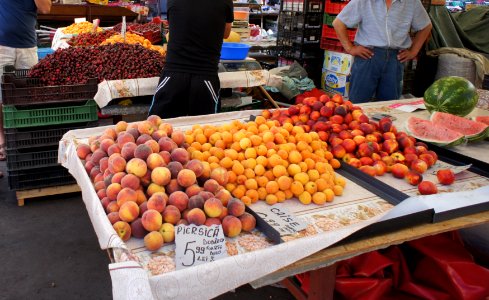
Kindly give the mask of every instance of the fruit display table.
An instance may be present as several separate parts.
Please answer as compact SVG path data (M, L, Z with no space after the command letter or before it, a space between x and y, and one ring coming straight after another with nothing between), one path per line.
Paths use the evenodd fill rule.
M98 127L71 131L65 134L59 144L59 160L77 180L90 218L102 249L109 249L113 263L109 265L113 286L114 299L136 299L185 298L194 299L211 298L249 282L256 286L268 284L295 274L328 266L337 261L363 253L424 236L489 222L489 211L469 216L465 216L435 224L430 224L433 220L433 212L485 205L488 201L489 179L469 171L464 171L458 175L456 183L438 195L418 196L416 190L402 180L391 178L382 178L389 186L394 186L411 197L395 206L382 198L375 190L367 189L353 180L346 179L346 188L343 195L324 205L303 205L295 201L287 201L283 203L289 211L308 226L294 235L282 236L282 243L275 245L265 238L262 231L241 235L226 241L229 257L213 262L174 271L171 260L171 254L175 249L172 243L155 252L145 250L140 239L133 239L123 242L113 228L85 169L76 152L76 146L86 141L89 137L101 134L108 127ZM260 111L240 111L206 116L186 117L164 120L178 129L186 130L195 124L221 124L236 120L245 121ZM335 243L363 230L372 224L381 224L385 228L400 223L411 224L410 228L382 235L362 241L352 242L330 248ZM330 284L321 284L316 280L316 290L313 294L319 299L326 299ZM365 108L369 114L380 111L395 114L383 107L389 103L376 103ZM323 269L314 274L321 275L334 275L334 269ZM264 203L251 204L253 210L260 211ZM416 218L417 226L409 222ZM427 178L435 175L426 173ZM454 204L446 208L446 203ZM460 201L452 201L456 197Z

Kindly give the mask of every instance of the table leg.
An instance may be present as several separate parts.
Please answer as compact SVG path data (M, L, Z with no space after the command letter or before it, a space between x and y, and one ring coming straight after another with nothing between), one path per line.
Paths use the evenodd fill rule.
M307 295L293 279L289 278L284 279L282 282L289 291L296 299L301 300L326 300L333 299L334 295L334 291L336 276L336 269L337 265L335 264L316 270L310 271L309 284L309 292Z

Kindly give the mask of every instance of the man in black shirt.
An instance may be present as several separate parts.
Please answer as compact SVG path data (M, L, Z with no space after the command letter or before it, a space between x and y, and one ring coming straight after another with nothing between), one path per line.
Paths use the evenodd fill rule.
M167 118L190 115L212 114L220 110L219 92L220 88L219 78L217 74L220 55L223 39L229 36L233 19L233 5L232 0L168 0L168 17L170 34L165 67L163 71L150 108L149 115L155 114L163 118Z

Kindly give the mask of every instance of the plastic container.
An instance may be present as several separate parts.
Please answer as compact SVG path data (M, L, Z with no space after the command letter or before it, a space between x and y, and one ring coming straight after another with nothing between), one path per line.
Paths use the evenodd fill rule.
M27 170L35 168L48 167L55 166L59 165L58 160L58 149L56 146L52 146L51 149L44 149L37 151L31 152L27 152L28 149L23 149L23 152L16 149L11 150L7 148L7 170L10 171Z
M249 21L249 17L250 13L249 11L249 7L235 7L234 10L234 20L245 21Z
M246 44L236 43L232 43L224 42L222 46L221 53L221 60L243 60L247 57L249 50L251 46Z
M89 100L85 104L79 105L34 109L19 109L11 105L3 105L3 116L4 128L20 128L53 125L87 122L98 120L97 109L97 103L93 100Z
M56 166L52 167L48 167L27 170L13 171L9 171L8 182L10 190L23 190L30 189L47 187L52 186L57 186L75 183L76 181L71 175L67 169L61 166Z
M38 52L37 50L38 56L38 60L40 60L47 56L49 54L50 54L54 53L54 50L50 48L38 48Z

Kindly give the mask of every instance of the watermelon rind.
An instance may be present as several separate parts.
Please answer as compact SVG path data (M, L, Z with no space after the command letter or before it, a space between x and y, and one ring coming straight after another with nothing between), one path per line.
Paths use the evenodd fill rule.
M468 142L474 142L482 140L486 138L489 134L489 126L486 124L478 122L458 116L452 114L441 112L434 112L430 117L430 121L437 125L442 125L450 129L464 134ZM469 134L467 131L474 132Z
M446 76L448 77L443 77L435 81L424 93L424 102L425 106L430 113L436 111L445 112L463 117L469 114L475 107L478 102L478 94L474 85L468 80L462 77L456 76Z
M416 117L411 117L406 120L405 126L407 133L417 139L437 146L446 147L451 147L463 144L467 142L467 140L463 134L454 131L443 126L438 125L434 125L431 121L427 120L420 119ZM447 132L451 132L453 134L457 136L452 139L442 140L434 138L430 138L421 135L416 132L415 129L410 126L410 121L415 121L430 122L429 127L432 128L437 127L445 129ZM428 128L428 132L430 132Z

